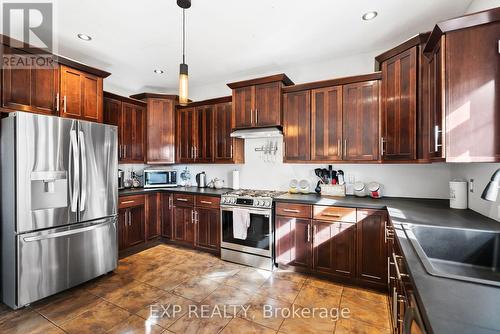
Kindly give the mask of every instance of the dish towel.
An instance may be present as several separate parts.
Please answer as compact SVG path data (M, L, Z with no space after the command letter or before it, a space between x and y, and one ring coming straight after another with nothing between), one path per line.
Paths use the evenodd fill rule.
M247 231L250 224L250 214L248 209L243 209L233 208L233 238L238 239L245 240L247 237Z

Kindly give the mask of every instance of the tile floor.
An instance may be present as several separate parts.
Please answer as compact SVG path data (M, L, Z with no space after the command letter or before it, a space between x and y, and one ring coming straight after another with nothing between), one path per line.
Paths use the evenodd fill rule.
M159 245L121 260L115 272L16 311L0 305L0 333L216 333L336 333L390 333L389 313L386 295L340 285L299 274L283 271L272 273L225 262L212 255L165 245ZM337 310L348 309L349 315L334 321L335 313L326 318L321 308ZM289 310L296 311L294 318L286 315ZM314 315L300 312L311 312L315 307L317 311Z

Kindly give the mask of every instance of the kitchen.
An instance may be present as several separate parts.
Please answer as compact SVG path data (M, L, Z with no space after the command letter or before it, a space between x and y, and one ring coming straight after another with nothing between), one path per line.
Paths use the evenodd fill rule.
M24 5L3 2L2 52L1 89L2 276L0 332L13 333L268 333L500 333L499 310L500 172L499 69L500 3L495 0L426 1L389 3L364 1L351 5L321 1L312 7L303 1L219 2L222 7L186 0L157 2L145 9L128 0L119 9L109 1L96 5L68 1L30 8L55 25L41 30L28 26L38 40L23 35L22 20L11 13ZM96 24L92 26L82 18L91 16ZM207 14L218 19L207 25ZM25 65L35 56L37 66ZM123 24L140 21L141 26Z

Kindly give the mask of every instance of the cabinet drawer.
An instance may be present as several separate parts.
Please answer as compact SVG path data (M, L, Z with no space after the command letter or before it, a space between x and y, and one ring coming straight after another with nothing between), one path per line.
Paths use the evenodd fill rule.
M314 206L314 219L320 220L345 222L354 223L356 222L356 209L354 208L335 207L321 206Z
M181 206L194 206L194 195L182 194L174 194L174 205Z
M218 208L219 208L220 203L220 199L219 197L211 196L196 196L196 206L199 207Z
M279 215L284 216L288 216L302 218L311 218L312 214L312 209L311 205L301 204L281 203L277 203L276 206L276 214Z
M145 196L143 195L132 195L134 196L129 196L119 197L119 208L123 208L132 207L145 204Z

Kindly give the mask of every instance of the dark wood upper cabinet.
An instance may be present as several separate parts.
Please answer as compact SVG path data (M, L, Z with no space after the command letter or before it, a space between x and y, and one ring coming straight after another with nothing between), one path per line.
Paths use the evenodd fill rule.
M105 92L103 106L103 123L118 126L118 158L121 163L143 163L146 148L145 141L146 127L145 129L146 111L146 104L140 101L117 95L111 93Z
M316 219L313 223L313 252L314 262L313 266L316 271L337 276L355 278L355 267L356 261L355 257L356 251L356 223L317 221Z
M350 84L343 86L343 115L342 119L343 129L343 151L342 155L344 160L353 161L375 161L379 159L379 81L369 81Z
M37 113L51 115L57 115L59 110L59 66L57 62L52 68L40 68L20 69L5 67L2 70L3 74L2 79L2 106L7 109L27 111ZM15 58L21 61L30 55L20 50L4 46L3 51L6 56Z
M261 84L255 86L254 109L254 125L258 127L275 126L282 126L281 91L282 84L279 82L273 82L271 83Z
M311 124L311 92L308 90L304 91L283 94L284 108L284 128L283 126L285 148L284 151L284 162L305 161L310 160L311 156L310 152Z
M312 221L309 219L304 219L292 217L276 216L276 259L277 263L308 269L312 268Z
M195 108L176 109L176 136L177 158L178 162L183 163L189 163L195 161L194 145L195 145Z
M294 84L287 76L283 74L271 76L227 84L233 91L233 127L236 129L256 127L283 126L282 107L282 87Z
M175 106L179 96L174 95L147 93L142 93L130 96L130 98L143 101L147 104L146 121L146 149L145 160L147 164L171 164L175 163Z
M448 32L445 34L446 92L446 160L452 162L500 162L500 54L499 49L500 21ZM492 11L500 12L497 8Z
M202 249L215 252L219 252L220 246L220 233L221 229L220 222L220 210L211 208L196 208L196 247Z
M311 161L322 161L326 162L342 160L342 86L330 87L312 90L311 117Z
M415 46L382 62L382 85L381 94L382 98L381 125L382 132L381 141L381 151L382 160L405 161L415 160L417 151L416 139L417 103L417 57L418 47Z
M215 142L214 146L215 162L220 163L244 163L244 139L234 138L230 136L232 129L232 102L222 102L214 105L215 116L214 119L214 136Z
M214 121L215 114L214 113L214 105L195 107L195 120L196 124L195 126L194 141L195 161L202 163L212 162L214 159L214 138L215 134Z
M60 84L61 106L60 116L80 119L89 121L102 122L103 118L103 78L98 76L75 69L61 64L60 69Z
M378 285L386 287L387 282L387 246L385 243L385 228L387 221L387 212L382 210L357 209L357 216L356 232L357 242L357 275L359 279Z

